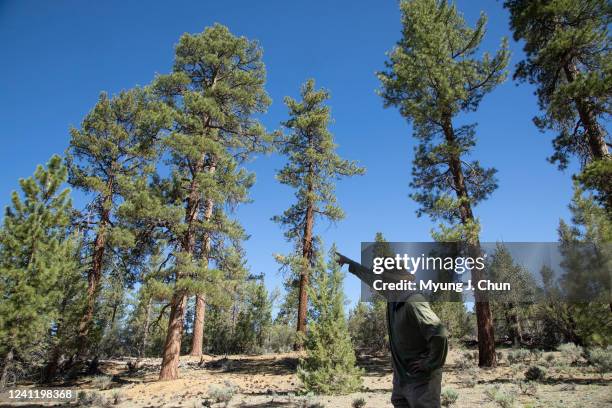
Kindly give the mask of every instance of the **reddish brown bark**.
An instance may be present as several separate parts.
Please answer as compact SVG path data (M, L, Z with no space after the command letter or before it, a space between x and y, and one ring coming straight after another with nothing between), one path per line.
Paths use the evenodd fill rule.
M586 132L587 142L592 159L597 160L610 157L605 139L605 133L603 129L599 124L588 104L586 100L582 98L575 98L574 102L579 115L580 120ZM575 64L570 62L570 63L564 65L564 71L568 82L570 83L574 82L579 73L578 69Z
M159 376L159 380L173 380L178 378L178 369L180 354L181 342L181 338L183 330L183 322L185 310L186 296L182 291L178 291L172 296L169 320L169 324L162 354L162 362Z
M203 348L203 336L205 313L206 303L205 294L197 294L196 297L195 310L193 326L193 335L191 352L191 356L195 356L197 357L202 356Z
M303 337L306 333L306 321L308 305L308 295L307 291L309 283L309 270L313 260L313 238L314 216L314 207L313 203L309 201L306 209L303 239L302 245L303 269L300 275L299 284L299 298L297 324L297 332ZM308 191L307 196L309 200L313 189L311 181L312 167L310 166L308 172L307 181L308 185L307 189ZM294 349L300 350L304 347L300 338L294 346Z
M202 356L203 348L203 335L205 314L206 302L205 294L201 293L196 295L195 309L193 327L193 337L192 342L191 355L197 357ZM211 244L210 235L204 233L202 249L202 260L208 267L208 259L210 254ZM212 215L214 204L213 200L209 198L205 200L203 220L205 221L210 221ZM212 175L216 170L216 163L213 157L210 160L208 172Z
M172 380L178 378L178 366L179 362L186 300L186 292L177 290L173 295L170 305L171 309L167 333L162 354L162 365L159 376L159 380ZM181 243L182 251L187 254L193 256L195 248L195 223L199 211L201 194L199 190L199 186L196 176L203 168L205 160L204 155L202 158L195 163L192 169L192 177L189 188L189 194L187 200L185 219L185 223L187 227ZM182 274L178 270L175 277L177 283L181 278Z
M479 352L479 366L484 367L492 367L496 366L495 340L492 315L489 302L485 300L480 292L476 290L475 295L475 304L477 323L477 332ZM457 197L460 201L460 209L459 207L461 221L464 225L474 221L474 217L471 206L461 164L460 158L458 154L451 154L448 163L453 179L453 183ZM451 123L450 118L446 118L443 128L446 141L450 147L455 147L457 143L456 137ZM476 258L481 256L480 244L478 238L474 237L471 242L468 242L471 257ZM476 269L472 269L472 279L475 283L482 278L482 272Z
M82 355L88 344L88 335L94 316L98 290L102 275L107 238L107 230L110 223L110 218L112 199L112 185L109 181L108 186L109 190L103 200L98 229L94 242L92 258L92 265L88 273L87 301L85 311L79 323L78 334L78 355Z

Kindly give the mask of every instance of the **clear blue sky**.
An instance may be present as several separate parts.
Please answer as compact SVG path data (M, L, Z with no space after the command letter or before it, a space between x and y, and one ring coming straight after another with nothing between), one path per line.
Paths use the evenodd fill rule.
M375 91L379 84L374 73L383 68L386 53L400 37L399 9L396 1L146 1L55 1L0 0L0 115L2 146L0 153L0 205L5 206L20 177L30 176L37 164L45 162L53 153L62 153L67 146L69 126L77 126L96 101L100 90L112 93L138 85L147 85L156 73L169 73L173 59L173 48L183 32L199 32L216 21L228 26L233 33L261 41L268 72L267 89L274 102L262 120L269 129L276 129L287 114L281 99L286 95L297 96L300 84L310 76L332 92L330 104L335 121L332 126L341 156L357 160L367 168L367 175L338 183L337 196L348 217L336 225L318 224L316 230L328 245L334 242L349 256L359 260L360 241L370 241L379 230L391 241L429 241L432 221L415 216L416 205L408 198L412 152L411 128L395 109L384 109ZM510 79L485 98L479 110L465 119L477 123L478 144L473 157L498 169L499 188L488 201L475 209L483 225L482 241L555 241L559 218L568 218L567 205L571 197L570 172L562 173L544 159L551 153L550 136L539 133L530 120L538 110L532 87L518 86ZM265 272L268 288L281 284L272 253L290 251L280 229L269 218L290 206L294 192L276 182L273 175L283 164L282 156L257 157L248 167L257 173L257 182L252 191L253 203L244 206L236 213L252 238L245 244L252 272ZM471 24L483 9L490 18L482 50L496 50L502 37L509 36L507 14L498 0L462 0L457 3ZM353 277L348 277L345 284L348 296L353 303L359 294L359 282ZM512 66L522 57L520 44L511 41Z

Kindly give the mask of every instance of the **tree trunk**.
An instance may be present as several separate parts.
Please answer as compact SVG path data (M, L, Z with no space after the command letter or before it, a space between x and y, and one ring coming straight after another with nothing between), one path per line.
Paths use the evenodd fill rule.
M206 302L204 294L197 294L196 297L195 310L193 326L193 336L192 343L191 356L202 356L203 346L203 335L205 314Z
M4 390L6 387L8 381L9 371L13 363L14 356L14 352L12 348L11 348L7 354L4 359L2 368L2 372L0 375L0 390Z
M308 303L308 295L307 290L309 283L309 272L313 259L313 240L314 210L313 205L310 201L307 206L305 220L302 250L303 262L303 269L301 272L299 282L299 298L297 324L297 332L302 338L298 338L294 347L295 350L303 350L303 336L306 334L306 322ZM310 196L313 190L312 182L308 181L312 178L308 175L307 184L308 196ZM312 174L312 166L307 173Z
M46 383L51 382L55 376L59 367L59 362L64 352L63 348L64 346L61 341L63 336L64 329L64 316L68 301L68 296L65 294L60 305L59 316L57 326L56 339L58 339L56 343L53 347L48 362L43 370L42 381Z
M178 378L178 368L180 355L181 339L183 328L183 322L185 310L186 295L181 291L175 293L172 298L168 329L162 354L163 357L159 376L159 380L173 380Z
M175 289L171 302L171 309L167 333L162 354L162 364L159 377L160 380L172 380L178 378L178 366L180 357L181 341L186 302L186 293L182 290ZM201 171L204 165L204 155L194 166L192 178L189 189L189 194L187 201L185 218L186 230L181 243L182 251L192 257L195 249L195 234L194 225L197 218L200 206L201 196L197 180L197 176ZM175 278L177 283L180 281L182 274L177 270Z
M477 332L479 352L479 367L492 367L496 366L495 340L492 315L490 305L481 292L477 290L475 292L475 304L477 323ZM458 200L460 200L460 218L463 225L473 222L474 218L465 181L461 164L461 160L458 153L450 155L448 164L453 178L453 184ZM447 144L452 147L456 147L457 143L456 139L450 118L446 118L443 128L444 133ZM471 257L476 258L482 256L479 240L477 236L469 238L468 247ZM472 271L472 281L477 282L483 278L482 272L474 268Z
M141 346L139 352L139 357L141 358L145 357L146 353L146 349L148 341L149 330L150 322L150 317L152 301L150 297L147 302L145 320L143 330L143 334Z
M191 356L201 357L203 350L203 337L206 300L205 294L201 293L196 295L195 311L194 316L192 345L191 352ZM202 246L203 252L201 256L207 267L211 246L210 234L206 233L203 238L204 241ZM213 199L207 198L205 202L204 215L204 221L206 222L210 221L212 215L214 204ZM213 175L216 170L216 161L211 156L209 166L209 173Z
M505 315L506 319L506 323L508 328L508 335L511 340L514 347L518 347L522 342L522 335L517 311L513 303L509 303L505 305L506 309Z
M79 323L78 334L78 348L77 353L80 357L88 345L88 334L93 320L98 289L102 274L105 249L106 249L107 228L110 223L110 207L112 199L112 190L103 200L98 229L95 239L92 260L92 266L88 273L87 302L85 312Z
M605 138L605 131L599 124L593 114L592 110L589 108L588 103L584 98L575 98L574 102L579 115L580 120L586 132L587 138L587 142L591 156L593 160L599 160L605 158L609 159L610 157ZM573 62L564 65L564 71L568 82L570 83L574 82L579 72L576 66Z

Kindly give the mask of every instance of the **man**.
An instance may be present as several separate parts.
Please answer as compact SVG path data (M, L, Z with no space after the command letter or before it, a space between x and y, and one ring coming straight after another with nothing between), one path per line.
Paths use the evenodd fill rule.
M440 400L442 369L446 358L448 346L446 330L438 317L433 311L424 297L420 294L412 294L406 298L406 302L387 302L387 315L389 342L392 356L393 368L393 389L391 399L393 406L397 408L440 408ZM374 275L371 270L348 258L338 253L337 260L340 265L349 264L349 271L371 287Z

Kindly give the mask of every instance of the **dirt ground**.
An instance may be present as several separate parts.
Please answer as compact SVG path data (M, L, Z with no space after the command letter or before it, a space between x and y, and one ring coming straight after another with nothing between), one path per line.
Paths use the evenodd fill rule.
M231 356L227 358L208 356L199 359L186 356L181 358L180 369L181 378L174 381L158 382L157 377L160 359L144 359L140 369L133 373L128 372L126 361L101 361L101 371L108 376L105 383L99 378L81 378L78 388L102 397L92 405L101 405L104 400L107 404L122 407L204 407L203 403L213 389L233 387L236 391L227 406L251 408L276 407L297 407L306 408L318 403L325 407L350 407L357 398L364 398L367 407L378 408L391 407L390 400L392 374L389 358L385 356L361 355L358 363L365 371L363 392L342 396L300 396L300 382L295 374L299 356L295 353L254 356ZM529 363L509 365L503 351L500 365L495 369L477 369L474 363L466 364L462 353L451 349L444 372L443 388L451 388L458 392L458 398L454 407L500 407L484 392L498 386L502 392L515 395L515 407L569 408L574 407L612 407L612 375L601 376L585 365L557 368L552 365L547 370L547 379L539 383L536 390L525 393L520 390L519 384ZM546 355L559 353L546 353L539 361L545 361ZM224 403L216 403L212 407L223 407Z

